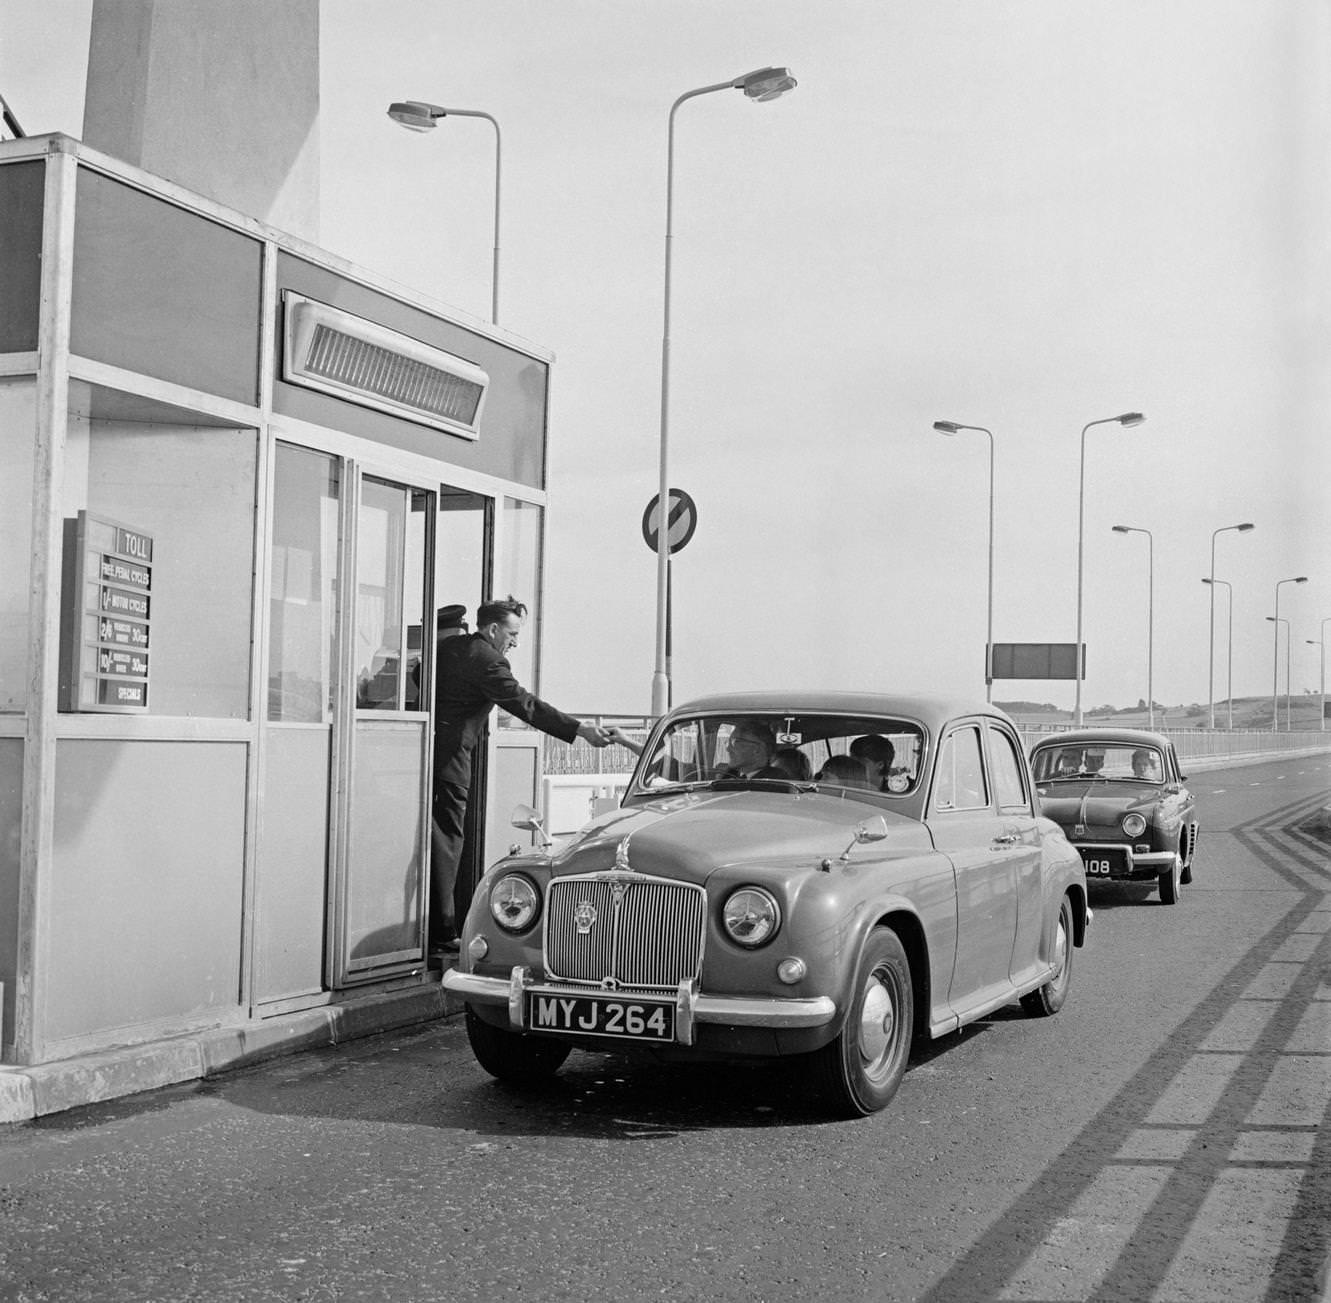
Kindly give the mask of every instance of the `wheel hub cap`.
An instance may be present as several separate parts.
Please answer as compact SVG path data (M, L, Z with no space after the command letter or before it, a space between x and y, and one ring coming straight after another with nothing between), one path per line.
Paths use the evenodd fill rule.
M872 1063L878 1061L887 1051L892 1042L895 1028L896 1014L891 997L887 989L879 981L872 981L866 992L860 1016L860 1040L861 1052L866 1061Z

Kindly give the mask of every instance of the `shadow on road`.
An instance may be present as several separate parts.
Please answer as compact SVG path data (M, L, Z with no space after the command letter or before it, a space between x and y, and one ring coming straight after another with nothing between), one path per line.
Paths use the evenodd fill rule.
M1328 1252L1331 1248L1331 1064L1331 873L1325 844L1304 828L1311 804L1304 800L1232 831L1247 852L1299 891L1299 901L1264 937L1235 944L1236 964L1187 1020L1072 1143L923 1297L927 1303L953 1303L957 1299L1206 1300L1225 1297L1281 1303L1326 1299Z

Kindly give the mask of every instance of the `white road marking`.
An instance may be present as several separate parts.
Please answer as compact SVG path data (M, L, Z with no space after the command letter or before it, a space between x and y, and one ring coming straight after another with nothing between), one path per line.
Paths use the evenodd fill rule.
M1321 1122L1331 1100L1331 1055L1323 1053L1307 1055L1282 1055L1275 1063L1268 1081L1248 1116L1248 1122L1257 1125L1316 1128Z
M1217 1299L1258 1299L1266 1297L1271 1270L1283 1242L1286 1224L1294 1210L1304 1171L1296 1168L1228 1169L1219 1173L1158 1291L1153 1296L1153 1303L1213 1303Z
M1068 1216L1057 1220L1041 1245L1030 1256L998 1297L1004 1300L1082 1300L1091 1295L1121 1255L1143 1215L1158 1196L1173 1169L1166 1166L1127 1166L1103 1170L1071 1208Z
M1303 963L1285 963L1273 962L1264 965L1241 995L1240 999L1280 999L1287 996L1302 973Z
M1245 1059L1241 1054L1216 1053L1195 1056L1178 1072L1145 1119L1146 1124L1194 1126L1204 1123L1215 1107L1234 1073Z

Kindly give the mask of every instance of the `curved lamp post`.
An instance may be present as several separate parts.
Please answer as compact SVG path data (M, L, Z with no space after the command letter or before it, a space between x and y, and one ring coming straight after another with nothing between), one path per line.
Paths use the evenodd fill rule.
M985 674L986 690L986 701L992 701L993 663L993 620L994 528L994 440L992 432L985 427L940 420L933 423L934 430L949 436L954 436L963 429L985 434L989 442L988 552L988 574Z
M1227 654L1228 680L1227 692L1228 712L1228 728L1231 732L1233 728L1232 652L1233 613L1232 604L1232 584L1228 581L1203 577L1201 583L1212 586L1212 605L1214 601L1213 592L1215 586L1224 586L1227 590L1228 632Z
M1114 524L1111 531L1125 534L1136 532L1144 534L1148 540L1148 648L1147 663L1148 682L1147 686L1148 716L1148 727L1154 730L1153 665L1153 535L1149 529Z
M1213 663L1214 665L1214 599L1216 540L1220 533L1234 531L1242 533L1252 531L1255 527L1251 521L1239 524L1220 528L1212 532L1210 579L1211 584L1208 665L1209 726L1214 730L1215 724ZM1232 731L1232 693L1231 691L1230 720L1229 726ZM1232 672L1229 680L1232 687Z
M1278 659L1279 625L1281 621L1279 615L1280 587L1286 584L1302 584L1307 582L1306 575L1279 580L1275 586L1275 616L1265 618L1273 623L1273 716L1272 731L1278 731ZM1287 693L1289 686L1287 665ZM1287 726L1288 724L1288 703L1287 705Z
M450 116L486 119L493 126L495 135L495 167L491 321L497 324L499 320L500 209L501 205L501 137L499 124L491 114L481 111L447 108L421 101L392 102L387 110L388 116L407 129L422 132L432 130L439 119Z
M664 301L659 450L659 487L660 519L657 554L655 661L651 694L651 714L660 717L670 706L670 668L667 655L669 537L668 520L669 487L668 478L668 439L674 166L675 117L678 109L687 100L725 89L736 89L755 102L766 102L794 89L798 83L786 68L768 67L722 82L687 91L674 101L668 116L666 218L664 272Z
M1116 423L1126 427L1134 427L1144 422L1145 418L1142 413L1131 412L1110 418L1104 418L1086 423L1081 432L1078 507L1077 591L1076 639L1074 653L1076 670L1074 724L1079 728L1082 723L1082 683L1084 672L1082 641L1084 546L1084 483L1086 434L1090 428L1098 425Z

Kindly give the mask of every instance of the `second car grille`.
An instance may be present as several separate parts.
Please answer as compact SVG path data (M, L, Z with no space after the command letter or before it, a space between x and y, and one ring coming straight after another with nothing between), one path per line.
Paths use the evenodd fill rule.
M706 896L702 887L676 881L615 875L555 879L549 885L544 926L546 970L551 978L600 984L675 989L680 982L695 979L700 971Z

